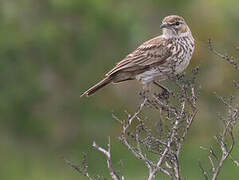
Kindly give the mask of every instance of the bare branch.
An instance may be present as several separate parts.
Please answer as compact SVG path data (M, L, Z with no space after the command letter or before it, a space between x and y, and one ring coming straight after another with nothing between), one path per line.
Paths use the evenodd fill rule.
M174 168L175 176L176 180L181 180L180 168L179 164L178 155L175 154Z
M148 93L142 93L143 101L135 112L131 114L129 112L125 111L127 118L122 120L113 114L112 115L115 120L120 123L122 130L119 138L121 141L133 155L144 163L148 170L148 180L154 180L159 172L163 173L171 179L180 180L182 179L181 170L181 166L179 159L181 149L193 121L198 111L196 106L197 96L196 76L198 72L198 67L193 72L193 77L189 79L185 79L185 74L170 77L169 79L175 84L176 91L164 90L158 94L150 92ZM148 121L152 121L149 119L146 120L141 118L144 108L152 108L157 113L161 124L160 131L158 128L156 134L155 129L148 127ZM93 142L93 147L104 154L106 157L109 171L112 179L117 180L124 179L115 170L112 165L110 147L110 140L109 138L108 149L104 149ZM152 153L154 154L153 158L149 155Z
M225 141L224 136L225 138L227 129L225 127L223 134L223 140L221 142L221 147L222 153L221 158L218 165L213 174L213 176L212 180L216 180L220 172L225 160L226 160L231 153L235 144L235 142L233 134L231 131L229 133L231 137L232 141L232 143L228 151L227 150L225 146ZM225 136L224 134L225 132Z
M208 174L204 168L203 167L200 161L199 160L198 164L201 170L205 180L206 180L210 179L208 178Z
M208 39L209 48L214 54L223 59L227 61L238 71L239 71L239 67L237 62L236 62L235 58L231 56L230 58L228 55L224 55L215 50L215 49L212 44L212 40L210 39Z
M215 166L212 158L210 157L212 156L208 156L208 158L209 158L212 170L213 173L215 173Z
M106 150L103 148L99 146L94 142L96 141L94 141L92 146L96 149L101 152L106 156L108 168L110 172L110 174L113 180L119 180L121 179L120 177L115 170L112 165L111 158L111 147L110 142L110 138L109 136L108 145L108 150ZM123 180L125 178L123 177L122 177Z
M139 119L138 116L142 110L142 109L145 105L146 101L147 103L147 98L145 98L143 102L141 104L139 108L134 114L132 117L129 113L128 116L129 118L128 122L123 123L122 133L120 139L126 147L130 150L133 155L144 162L149 170L150 174L153 170L153 167L156 165L151 161L143 154L140 146L139 135L140 134L136 133L136 137L137 147L135 148L130 144L126 137L127 135L127 131L128 129L131 125L134 119ZM159 170L169 176L171 176L169 172L165 169L161 167L159 167ZM122 122L121 120L120 122Z
M239 167L239 161L232 158L231 154L230 156L230 158L234 163L235 165Z
M219 174L220 173L226 159L231 156L231 153L234 147L235 143L234 135L233 134L233 130L235 126L239 116L239 109L233 105L233 97L230 97L227 101L226 99L219 96L216 97L224 104L227 109L227 114L226 118L221 118L223 121L223 127L222 131L219 136L215 136L215 138L219 146L221 151L221 155L220 159L218 159L216 153L212 150L214 149L210 148L210 152L215 158L216 159L220 161L217 164L217 165L214 164L212 159L210 159L211 162L213 175L212 180L216 180ZM227 140L225 139L229 136L231 139L231 143ZM230 144L230 146L227 145Z
M234 80L233 82L235 87L235 88L239 90L239 83L238 82Z
M233 100L234 98L232 96L228 99L221 97L217 95L217 97L225 106L227 110L227 114L225 118L223 118L221 114L219 118L222 122L222 128L221 133L217 136L214 137L220 149L221 153L221 157L218 157L217 152L216 154L214 150L211 146L209 149L205 148L201 148L201 149L206 150L211 154L208 156L212 169L211 168L212 174L212 180L216 180L221 171L225 161L229 157L231 157L231 153L234 147L235 143L234 135L233 134L233 130L239 117L239 108L233 105ZM231 140L227 140L229 139L226 137L230 137ZM205 170L203 173L205 174Z
M71 167L81 174L86 177L90 180L93 180L88 172L88 166L86 162L86 155L84 154L82 163L80 164L82 165L77 165L72 163L71 161L63 157L64 161Z

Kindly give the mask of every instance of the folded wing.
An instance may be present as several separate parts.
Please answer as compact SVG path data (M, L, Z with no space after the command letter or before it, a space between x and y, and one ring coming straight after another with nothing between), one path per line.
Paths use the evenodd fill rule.
M122 72L126 72L130 73L131 72L135 75L141 73L154 66L159 66L165 62L167 58L171 55L171 51L170 50L167 46L168 42L166 41L169 41L161 36L159 36L155 38L148 41L144 43L140 46L137 49L127 56L121 61L110 71L105 75L107 76L111 76L117 73Z

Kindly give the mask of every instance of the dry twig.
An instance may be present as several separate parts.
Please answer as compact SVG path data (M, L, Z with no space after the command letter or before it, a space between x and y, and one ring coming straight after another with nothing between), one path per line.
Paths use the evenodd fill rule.
M231 153L233 149L235 144L235 140L233 132L239 117L239 106L233 103L234 97L232 97L232 96L227 99L220 96L216 95L217 97L221 103L223 103L227 112L226 117L220 116L219 118L222 122L222 128L221 132L218 136L214 136L220 150L220 159L211 146L210 149L203 148L209 152L209 156L208 156L211 166L211 168L212 180L216 180L221 172L223 166L226 159L231 158L235 164L237 161L235 162L231 156ZM229 62L235 69L239 71L239 67L237 62L236 62L234 57L230 57L226 55L224 55L215 50L213 46L210 38L208 42L209 43L209 47L212 52L219 57ZM235 81L233 81L234 83L235 88L239 89L239 84ZM206 180L207 178L208 180L208 176L209 175L205 176L205 171L203 170L203 174ZM226 138L228 137L231 139L230 141ZM200 163L200 168L203 169L201 164Z
M110 142L110 138L109 136L108 145L108 150L106 150L103 148L99 146L94 142L96 141L94 141L92 146L96 149L101 152L106 156L108 168L110 172L110 174L113 180L117 180L124 179L123 175L121 179L120 177L115 170L112 165L111 158L111 147Z
M212 40L210 39L208 39L209 49L216 55L222 59L223 59L227 61L238 71L239 71L239 66L237 62L236 63L236 59L232 56L224 55L217 51L215 49L212 44Z

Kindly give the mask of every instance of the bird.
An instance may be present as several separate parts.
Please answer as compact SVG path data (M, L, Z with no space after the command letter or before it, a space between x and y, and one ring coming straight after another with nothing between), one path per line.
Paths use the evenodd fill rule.
M86 91L80 96L89 96L93 94L100 89L107 85L111 83L117 83L125 81L133 80L137 80L147 89L152 82L158 85L163 88L157 81L162 81L167 79L171 75L178 74L184 71L189 64L193 54L195 46L194 38L189 27L186 23L183 17L176 15L169 15L164 18L159 28L162 29L162 34L156 37L145 42L137 48L131 53L127 55L124 59L117 63L115 67L105 74L105 78L92 87Z

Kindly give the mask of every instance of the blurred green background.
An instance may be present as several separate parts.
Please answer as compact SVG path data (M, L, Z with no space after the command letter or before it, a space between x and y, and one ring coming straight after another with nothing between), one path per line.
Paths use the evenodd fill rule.
M108 136L112 136L112 150L113 162L130 180L145 179L148 173L144 165L129 153L126 149L117 139L120 133L119 125L111 116L112 112L124 118L124 109L133 113L139 102L138 94L140 87L137 82L133 82L109 86L100 91L90 98L80 98L81 93L103 77L106 72L117 62L143 42L161 33L159 26L163 17L172 14L177 14L183 16L189 25L196 40L196 49L188 70L200 65L200 81L202 88L199 104L200 111L194 123L182 152L181 161L183 165L182 173L187 179L196 180L203 178L198 167L198 159L208 168L207 153L199 149L199 145L208 146L213 143L213 137L216 133L218 127L217 112L224 112L223 107L213 95L214 90L223 96L234 95L238 96L238 92L234 90L232 80L239 79L238 73L227 63L220 60L209 52L207 42L208 37L213 38L215 46L223 52L239 57L239 52L235 48L239 43L239 11L238 0L171 0L165 1L159 0L19 0L0 0L0 7L0 151L0 180L20 179L29 180L45 180L86 179L65 164L60 156L64 156L79 164L83 152L87 153L90 173L103 175L109 177L104 156L91 147L93 139L100 145L106 145ZM238 179L239 169L228 160L219 179ZM233 153L235 158L239 158L238 147ZM123 160L125 168L121 168L117 161Z

